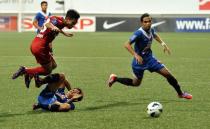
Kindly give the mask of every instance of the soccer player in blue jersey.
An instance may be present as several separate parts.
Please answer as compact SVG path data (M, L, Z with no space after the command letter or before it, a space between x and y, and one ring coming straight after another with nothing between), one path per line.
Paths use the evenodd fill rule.
M42 1L41 4L41 11L38 12L35 17L33 23L34 27L37 29L37 33L38 33L43 29L43 25L48 18L49 17L51 16L51 13L47 11L48 3L46 1Z
M75 104L74 106L73 102L81 101L83 97L82 89L76 88L71 89L71 87L69 83L65 78L64 74L60 74L54 73L56 74L50 74L44 78L43 79L36 76L34 77L35 79L36 86L39 87L44 84L46 84L45 88L42 90L38 97L38 104L34 104L33 106L33 110L35 110L41 108L46 110L59 112L73 110L75 109ZM68 92L66 94L64 91L66 87L68 90Z
M48 4L47 1L42 1L41 4L41 11L38 12L35 17L33 23L34 27L37 29L37 33L38 33L43 29L43 25L46 21L52 14L51 13L47 11ZM49 43L49 46L51 54L53 53L52 47L52 43Z
M137 30L134 33L130 38L128 42L125 43L125 47L132 56L134 56L132 63L132 68L134 76L134 78L133 79L129 78L124 78L116 76L118 75L112 74L110 76L108 82L109 87L110 87L116 82L118 82L125 85L135 87L140 86L141 83L143 78L144 72L145 70L149 70L151 72L156 72L158 73L167 79L168 83L175 89L178 95L178 97L188 99L192 99L192 95L186 92L182 91L178 82L174 76L171 73L165 66L165 65L158 61L153 55L151 48L153 37L163 48L164 52L166 52L170 55L170 50L160 37L151 26L152 24L152 20L151 16L147 13L146 13L141 16L140 20L141 24L141 27ZM133 50L132 44L134 44L134 48Z

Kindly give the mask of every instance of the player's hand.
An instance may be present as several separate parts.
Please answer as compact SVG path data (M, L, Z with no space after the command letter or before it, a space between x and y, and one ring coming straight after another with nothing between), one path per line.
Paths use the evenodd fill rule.
M140 55L136 54L134 54L134 56L138 64L143 64L143 59Z
M62 95L60 96L62 100L65 99L65 95Z
M52 29L52 31L60 32L61 30L57 27L55 25Z
M170 56L171 52L167 45L166 44L162 47L164 47L163 50L165 54L167 52Z
M72 37L73 35L73 33L66 33L67 38L68 37Z
M71 99L72 101L77 102L80 97L82 97L82 94L75 94Z

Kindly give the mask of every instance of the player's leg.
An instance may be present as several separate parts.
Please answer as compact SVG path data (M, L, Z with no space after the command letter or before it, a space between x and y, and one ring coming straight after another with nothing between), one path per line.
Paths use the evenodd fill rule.
M53 57L54 56L51 56L51 60L52 64L51 67L51 71L55 69L56 67L57 69L57 65Z
M167 79L168 83L175 89L179 97L189 99L193 98L191 97L193 96L185 92L182 92L182 91L178 82L176 79L171 73L164 65L165 64L163 64L154 57L152 57L154 56L150 57L148 63L147 62L148 69L150 72L154 72L154 71L158 73Z
M50 62L46 64L40 64L42 65L37 67L31 68L26 68L25 70L26 74L33 75L37 74L42 75L47 75L51 73L52 71L53 62Z
M25 82L27 89L29 86L30 82L32 78L35 74L43 75L47 75L51 73L53 69L55 69L57 65L56 64L56 63L53 58L52 58L48 56L45 59L45 56L42 56L39 55L35 56L37 60L37 61L42 65L34 68L27 68L23 66L19 66L21 67L13 74L12 79L15 79L19 77L19 76L26 75L24 76L25 78Z
M47 75L51 73L53 69L55 69L57 65L52 55L50 54L49 49L50 48L37 47L36 45L35 43L32 44L35 44L35 45L32 45L31 50L32 53L35 57L37 61L41 66L33 68L26 68L26 73L30 75L38 74L41 75Z
M51 58L52 57L47 55L49 54L46 54L43 52L38 53L40 54L34 53L34 55L38 63L42 65L37 67L31 68L25 68L25 73L24 78L26 87L29 88L31 80L36 74L43 75L47 75L51 73L51 71L47 69L48 67L48 66L52 64ZM47 68L45 68L46 66Z
M135 77L133 78L119 77L117 75L113 74L111 74L109 78L108 83L109 87L110 87L116 82L118 82L122 84L127 86L131 86L135 87L140 86L142 79L139 79Z
M133 68L133 73L134 77L132 79L130 78L118 77L117 75L113 74L111 74L108 80L108 86L110 87L116 82L118 82L124 85L129 86L136 87L140 86L143 78L144 70L141 70Z
M47 75L51 73L53 69L54 69L58 66L57 65L54 59L50 57L49 60L50 58L49 62L46 59L43 63L43 61L40 61L40 58L38 59L41 65L41 66L36 67L32 68L27 68L23 66L19 66L21 67L12 75L12 79L15 79L25 74L25 80L29 80L30 78L36 74L43 75ZM45 63L46 62L47 62L49 63Z
M25 73L24 71L25 75L24 73L24 79L26 87L29 88L31 80L36 74L42 75L46 75L50 74L52 70L48 70L48 66L43 65L46 67L41 66L33 68L25 68Z
M182 91L178 82L176 79L171 73L165 66L164 64L163 64L154 57L152 56L148 58L150 59L149 60L147 64L148 68L148 69L150 72L154 72L154 71L158 73L167 79L168 83L175 89L179 97L184 98L191 99L192 97L191 95L183 92Z
M49 83L50 84L55 83L59 83L63 82L63 81L65 78L64 74L53 73L55 74L50 74L43 78L40 78L38 74L37 74L34 76L36 87L40 87L41 85Z
M176 79L166 67L161 68L159 71L156 72L158 73L165 77L170 85L173 86L173 87L176 91L179 97L181 98L192 99L192 95L189 94L185 92L182 92L182 91L178 82Z

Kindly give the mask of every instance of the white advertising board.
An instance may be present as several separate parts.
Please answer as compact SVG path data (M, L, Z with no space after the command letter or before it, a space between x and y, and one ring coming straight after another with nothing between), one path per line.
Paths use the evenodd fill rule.
M74 28L70 29L71 30L67 29L63 29L66 31L77 32L95 32L96 28L96 18L93 16L81 16ZM35 32L36 30L33 25L32 23L34 18L34 16L24 16L22 19L22 23L21 28L22 26L22 31L33 31Z
M0 13L19 13L21 11L23 13L35 13L40 10L41 10L41 5L40 5L43 0L0 0ZM53 13L64 13L64 4L63 0L62 1L58 0L44 0L48 2L48 11L52 12Z
M80 13L85 14L141 14L147 12L153 14L210 14L210 0L172 0L174 1L168 0L65 0L65 9L73 8L78 10Z

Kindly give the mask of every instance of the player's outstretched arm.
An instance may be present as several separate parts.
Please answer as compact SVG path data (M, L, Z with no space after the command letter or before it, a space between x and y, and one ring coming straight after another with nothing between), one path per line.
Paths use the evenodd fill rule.
M43 25L47 26L45 27L57 32L61 32L61 29L60 29L52 24L53 23L47 22L47 23Z
M164 42L157 33L155 37L154 37L158 43L160 43L163 48L165 54L166 51L170 56L171 52L169 48L165 42L164 44Z
M73 33L68 33L63 31L63 30L59 31L64 35L68 37L72 37L73 35Z

